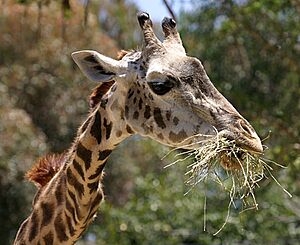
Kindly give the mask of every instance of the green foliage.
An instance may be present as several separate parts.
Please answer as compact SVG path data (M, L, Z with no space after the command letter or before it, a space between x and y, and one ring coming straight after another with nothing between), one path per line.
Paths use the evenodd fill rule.
M0 218L1 222L0 239L4 244L8 243L10 237L14 236L17 229L21 221L25 219L30 207L34 193L34 189L32 185L24 182L23 177L24 173L31 165L34 159L41 155L46 153L47 147L45 140L45 136L32 122L31 118L24 110L14 107L13 103L6 93L7 88L4 84L0 83L0 134L1 136L0 145Z
M140 38L140 34L137 31L137 24L136 15L138 10L135 4L125 0L103 0L99 6L99 22L100 26L109 36L115 40L121 48L128 49L133 49Z

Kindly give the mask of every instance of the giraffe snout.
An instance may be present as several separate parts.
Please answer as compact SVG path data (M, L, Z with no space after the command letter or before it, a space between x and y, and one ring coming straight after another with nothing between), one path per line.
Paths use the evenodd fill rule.
M239 118L233 125L234 129L232 130L236 131L234 139L239 146L243 148L251 151L257 153L262 153L263 151L263 147L260 139L253 127L251 126L249 122L242 118Z
M236 118L236 117L233 118L235 119L230 122L227 121L226 126L223 123L221 131L223 136L231 140L234 140L236 144L237 145L242 148L250 151L259 154L263 152L263 147L261 141L259 137L254 129L247 120L241 117Z

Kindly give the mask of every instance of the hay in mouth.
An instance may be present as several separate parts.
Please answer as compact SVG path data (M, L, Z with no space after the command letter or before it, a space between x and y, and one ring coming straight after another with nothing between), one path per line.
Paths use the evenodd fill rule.
M246 149L239 147L234 141L221 136L218 132L215 136L206 137L207 139L197 143L197 147L194 149L179 153L175 155L176 160L166 166L166 168L186 160L192 160L191 164L187 166L187 172L184 174L187 176L186 183L190 188L184 195L188 194L197 184L210 178L220 184L229 195L230 200L228 206L228 211L227 216L223 225L214 235L218 234L223 229L227 222L230 215L230 207L235 205L235 200L239 199L243 204L242 212L251 209L258 209L258 204L256 200L254 191L259 185L259 183L262 179L271 177L282 189L287 194L291 197L290 193L282 187L272 173L273 169L271 165L276 165L283 168L285 167L273 161L263 158L263 154L256 154ZM221 176L221 174L220 165L226 172L227 179ZM205 198L205 208L206 206L206 196ZM223 184L226 180L227 184Z

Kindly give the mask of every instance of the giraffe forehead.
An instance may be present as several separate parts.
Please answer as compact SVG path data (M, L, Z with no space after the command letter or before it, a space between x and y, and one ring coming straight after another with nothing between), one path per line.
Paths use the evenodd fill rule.
M196 58L187 56L179 55L172 55L168 56L165 56L154 59L151 60L148 65L147 74L148 75L153 73L173 75L179 77L185 77L199 75L203 74L204 69L200 61Z
M148 74L154 72L162 74L169 73L179 76L186 76L197 73L199 70L203 70L203 67L200 61L196 58L184 55L180 53L172 52L165 52L150 59L151 60L144 59L141 51L137 51L133 50L135 51L129 52L123 56L122 61L127 62L129 70L133 70L140 74L142 78Z

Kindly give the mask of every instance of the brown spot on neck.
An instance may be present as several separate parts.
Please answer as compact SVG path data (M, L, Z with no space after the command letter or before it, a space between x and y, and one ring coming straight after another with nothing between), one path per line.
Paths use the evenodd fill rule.
M113 123L111 122L108 123L107 119L105 117L104 119L103 126L105 127L106 133L106 139L107 141L110 137L111 132Z
M99 152L99 156L98 160L104 161L102 160L104 160L111 154L112 150L108 149L106 150L104 150Z
M39 227L39 220L37 210L34 210L30 218L30 222L28 222L32 225L31 226L29 234L29 242L32 242L34 240L38 233Z
M102 98L107 92L115 82L115 81L111 80L113 81L106 82L101 84L94 88L93 92L92 93L89 98L89 102L90 108L94 108L100 102Z
M91 166L92 152L86 148L80 143L79 143L77 147L77 156L83 160L85 165L86 170L88 170L90 167Z
M66 228L62 219L60 215L58 215L55 220L54 223L56 233L57 237L60 242L63 242L68 240L68 237L66 233Z
M97 141L98 144L100 144L102 139L101 122L101 116L99 111L98 110L95 114L93 125L92 125L90 133Z
M46 245L47 244L48 245L53 244L53 238L54 240L53 233L50 231L48 234L43 237L43 239Z
M49 203L43 202L41 203L42 219L42 224L40 225L44 226L48 225L51 221L53 217L54 209L55 211L54 206L54 204L53 203Z

